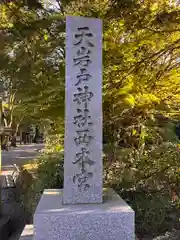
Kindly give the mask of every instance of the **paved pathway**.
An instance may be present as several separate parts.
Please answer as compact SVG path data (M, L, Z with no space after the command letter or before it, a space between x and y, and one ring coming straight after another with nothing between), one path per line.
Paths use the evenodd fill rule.
M24 164L28 163L28 161L34 159L38 154L38 149L43 149L44 145L42 144L31 144L27 145L20 145L16 148L12 148L8 150L10 151L2 151L2 171L12 171L14 168L14 164L16 164L20 166Z
M20 145L16 148L12 148L7 151L3 151L1 152L2 156L2 173L0 177L0 179L2 186L7 186L7 180L9 176L10 178L12 174L14 169L14 164L20 166L29 162L29 160L32 160L40 153L37 151L43 149L44 145L42 144L31 144L29 145ZM2 209L3 215L6 215L11 216L11 226L13 233L9 240L19 240L19 237L24 227L25 222L24 217L24 210L20 205L16 198L16 192L15 188L3 188L2 191Z
M0 178L1 184L2 187L11 186L13 186L12 177L13 171L15 170L15 166L14 165L20 166L25 164L32 160L39 154L38 150L42 150L44 148L44 144L30 144L28 145L20 145L15 148L10 148L9 151L3 151L1 152L2 156L2 170Z

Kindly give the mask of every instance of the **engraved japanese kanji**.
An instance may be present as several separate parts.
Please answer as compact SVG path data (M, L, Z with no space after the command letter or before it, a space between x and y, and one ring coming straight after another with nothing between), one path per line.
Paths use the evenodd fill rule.
M90 117L89 110L87 108L83 109L84 110L78 108L77 111L78 115L74 116L74 124L78 126L79 127L89 126L93 124L91 120L91 115Z
M94 137L90 135L90 133L89 129L84 129L86 130L78 130L76 131L77 135L78 136L74 138L74 141L77 146L81 144L84 144L88 146L93 138Z
M75 65L80 65L80 67L88 67L92 62L89 55L88 54L84 54L86 55L78 56L73 58L74 64Z
M102 46L102 21L99 19L92 19L88 17L83 17L67 16L66 28L65 77L66 75L65 88L65 139L64 184L63 204L90 203L98 203L102 202L102 118Z
M87 191L89 189L90 185L87 183L88 179L93 177L93 173L89 172L88 172L84 170L84 171L81 172L77 174L73 177L73 181L76 185L77 182L79 190L82 191L82 190Z
M74 34L74 38L76 41L75 40L74 45L78 45L82 43L83 41L84 39L85 41L88 45L90 47L94 47L94 44L89 40L94 37L94 34L90 32L89 27L80 27L76 30L78 30L78 32Z
M85 103L85 108L87 108L87 102L90 102L92 97L93 97L93 93L89 91L89 87L88 86L84 86L84 91L83 88L77 88L78 91L79 92L74 94L74 99L73 101L80 105L81 103Z
M92 77L92 76L88 69L92 63L91 54L92 53L90 48L94 47L94 44L92 42L94 35L88 27L82 27L77 29L77 33L74 34L74 45L77 46L76 56L73 57L73 62L74 66L78 67L79 71L76 76L77 81L75 82L75 86L77 86L77 90L73 96L73 101L79 106L77 109L77 114L74 118L74 123L79 129L75 131L77 135L74 138L74 142L77 147L80 145L81 149L76 155L73 164L78 164L80 168L80 172L73 176L73 182L78 185L78 189L86 191L90 186L88 182L87 183L88 179L93 177L93 173L88 171L86 167L93 165L94 161L90 157L90 151L84 146L88 147L91 142L93 138L90 133L89 126L92 126L91 116L88 104L90 103L92 98L95 95L89 89L88 82ZM80 86L85 83L85 86Z
M76 158L73 164L79 164L80 168L80 173L75 174L73 178L73 182L76 183L76 182L78 183L78 187L81 192L82 188L82 186L84 191L88 190L88 189L90 186L87 182L89 178L91 178L93 177L93 173L86 170L85 165L93 165L95 163L94 161L90 159L89 155L90 153L86 148L82 148L81 151L81 152L76 153Z
M92 75L88 73L86 68L81 68L80 70L80 74L79 72L76 77L77 77L78 80L76 84L74 85L77 86L83 82L87 82L91 77L92 79Z
M81 151L81 152L76 153L76 157L74 162L73 163L73 164L77 164L77 163L79 164L81 169L84 170L85 166L85 164L92 165L95 163L94 161L90 159L89 155L90 153L86 148L82 148Z

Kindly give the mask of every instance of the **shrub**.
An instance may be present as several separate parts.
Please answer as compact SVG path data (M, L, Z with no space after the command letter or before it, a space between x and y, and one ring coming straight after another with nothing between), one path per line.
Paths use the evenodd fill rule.
M32 217L34 213L34 212L42 193L43 193L44 189L51 188L62 188L63 186L63 152L57 152L53 153L49 153L43 154L39 156L37 162L38 166L35 179L33 181L31 185L27 186L27 190L23 193L23 197L22 201L24 202L25 207L31 216Z
M141 236L147 235L158 236L169 230L170 231L174 228L179 230L180 226L179 218L180 212L179 204L180 200L178 196L180 191L180 150L178 145L167 142L157 146L152 146L148 149L139 150L130 148L124 149L118 149L115 153L116 160L111 162L110 162L105 154L105 184L113 188L131 205L135 212L136 228L137 233Z
M64 134L62 134L58 132L59 133L54 134L54 133L52 134L48 134L46 138L46 141L45 152L50 152L52 153L62 151L64 147Z
M116 161L111 163L107 161L106 154L104 159L105 165L105 184L114 188L133 208L136 214L136 230L139 236L150 235L155 236L160 235L169 230L180 227L179 220L179 213L178 206L172 200L172 193L178 194L179 188L179 174L180 164L179 160L180 156L178 145L169 143L164 143L159 146L152 147L147 150L139 151L132 149L124 149L116 152ZM31 215L32 216L42 193L45 188L63 188L63 152L56 152L43 153L38 159L37 177L28 188L26 195L26 206Z
M171 195L167 192L162 192L139 190L137 191L125 191L121 192L119 191L124 200L130 204L135 212L136 233L140 237L146 237L144 236L152 237L162 235L167 231L172 231L172 229L180 229L180 224L179 220L180 210L176 204L171 201Z
M105 183L115 188L122 189L137 189L141 188L148 189L152 191L157 190L167 189L174 192L178 193L180 190L180 186L179 182L180 178L180 149L177 144L173 144L168 142L162 144L158 146L152 146L148 149L138 150L130 148L128 149L121 149L116 152L116 161L110 163L105 156Z
M40 156L38 160L38 167L37 171L38 179L37 184L40 186L42 190L46 188L61 188L63 185L63 161L64 157L63 152L56 152L52 153L47 153Z

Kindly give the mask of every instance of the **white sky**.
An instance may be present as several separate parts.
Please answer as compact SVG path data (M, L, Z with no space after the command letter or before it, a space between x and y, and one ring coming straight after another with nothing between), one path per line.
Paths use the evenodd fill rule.
M59 9L59 6L56 0L45 0L43 1L44 3L45 8L52 9Z

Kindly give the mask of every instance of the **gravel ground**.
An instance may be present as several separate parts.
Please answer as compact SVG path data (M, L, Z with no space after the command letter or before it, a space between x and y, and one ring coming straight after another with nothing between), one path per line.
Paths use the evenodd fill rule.
M151 237L139 238L139 240L180 240L180 230L176 231L178 230L174 230L173 232L167 232L163 235L162 236L154 237L155 238Z
M174 231L170 233L168 231L164 236L160 236L153 239L154 240L180 240L180 230L178 231Z

